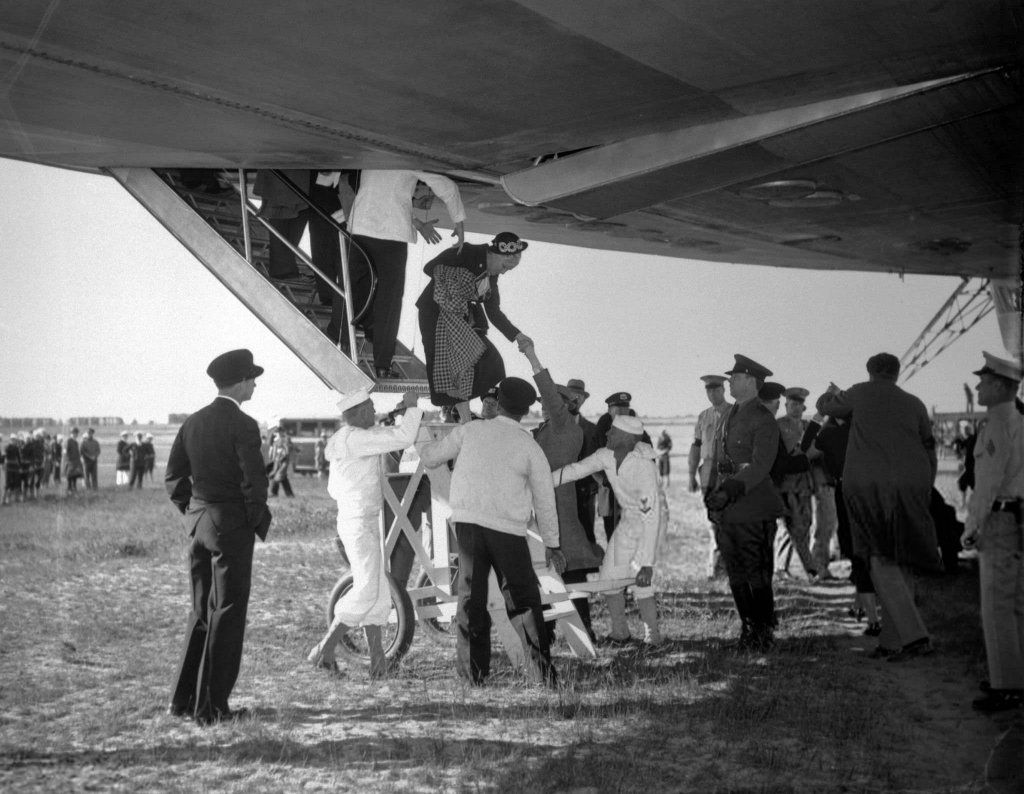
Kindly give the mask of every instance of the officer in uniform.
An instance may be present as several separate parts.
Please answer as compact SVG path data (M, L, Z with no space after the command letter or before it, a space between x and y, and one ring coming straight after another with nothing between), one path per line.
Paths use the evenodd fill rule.
M711 519L716 526L716 540L725 563L730 585L742 623L739 649L762 651L772 647L775 620L772 587L773 556L772 545L777 517L783 513L782 502L769 476L779 448L779 430L774 418L758 398L758 392L772 371L745 356L736 353L734 366L728 372L730 393L735 402L719 425L715 440L711 481L705 502Z
M1024 705L1024 513L1024 419L1014 400L1024 374L1021 363L1003 359L984 352L984 367L974 373L981 379L977 386L978 404L987 407L987 422L979 432L975 446L975 487L970 500L963 539L965 548L978 547L982 621L990 679L983 696L973 701L973 708L986 713L1018 708Z
M688 454L689 478L689 490L694 493L701 491L706 498L710 486L715 434L719 423L731 406L725 397L725 384L727 377L720 375L706 375L699 378L704 382L706 394L711 405L699 414L695 428L695 437ZM715 538L716 530L713 524L709 522L709 553L707 567L707 576L710 581L725 572Z
M810 550L810 531L812 519L812 501L813 485L808 467L804 471L784 473L779 483L779 491L785 507L784 519L787 537L780 539L776 562L776 572L788 576L793 550L797 553L808 577L814 578L818 572ZM784 388L786 414L777 420L782 442L780 453L784 450L787 455L802 455L800 444L808 423L802 418L809 390L799 387Z
M184 652L168 711L172 716L193 717L202 725L247 716L247 710L231 710L227 704L240 668L250 589L255 536L265 539L272 518L267 507L268 481L261 452L261 438L257 421L241 411L240 404L252 397L256 379L265 370L254 364L251 351L240 348L216 357L206 370L219 390L213 402L190 416L181 427L172 446L166 467L165 485L173 503L183 515L190 536L189 559L193 607L187 624Z

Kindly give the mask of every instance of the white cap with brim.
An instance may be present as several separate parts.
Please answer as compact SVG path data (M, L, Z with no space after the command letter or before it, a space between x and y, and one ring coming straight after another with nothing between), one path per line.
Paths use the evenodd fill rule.
M990 374L994 374L1015 381L1021 381L1024 374L1024 366L1019 362L1012 361L995 356L987 352L983 352L985 363L983 368L974 372L975 375Z
M644 434L644 427L642 422L639 418L627 415L616 415L612 422L612 426L622 431L638 436Z
M360 388L342 395L340 400L337 403L338 410L342 413L349 409L357 406L370 399L370 391L366 388Z

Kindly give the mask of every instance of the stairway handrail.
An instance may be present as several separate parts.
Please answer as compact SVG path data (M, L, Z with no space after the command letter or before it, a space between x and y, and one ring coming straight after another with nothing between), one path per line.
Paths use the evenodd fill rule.
M351 319L350 324L355 325L367 312L373 301L378 282L376 269L371 259L348 231L329 214L324 211L320 206L280 169L270 169L271 173L302 200L325 221L335 229L339 235L345 239L349 246L353 246L361 252L364 260L368 265L371 278L370 289L366 302L358 314ZM347 257L342 257L343 278L347 289L350 284L350 276L347 265Z

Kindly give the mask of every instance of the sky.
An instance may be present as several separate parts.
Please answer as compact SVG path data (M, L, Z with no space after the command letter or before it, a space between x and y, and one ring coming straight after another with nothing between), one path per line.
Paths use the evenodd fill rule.
M248 347L266 371L245 410L262 422L281 416L334 416L337 396L318 379L117 183L106 177L0 159L0 416L122 416L126 421L165 422L169 413L196 411L216 393L204 370L211 359L230 348ZM602 413L606 395L628 390L640 415L669 417L695 414L706 405L701 375L725 372L739 352L774 370L773 380L820 394L831 380L845 386L866 379L864 363L882 350L901 357L957 285L957 278L820 271L713 263L582 249L532 242L516 271L501 277L502 307L511 320L535 341L537 353L557 381L583 378L591 395L584 414ZM989 315L929 366L902 385L932 409L963 410L963 383L974 385L983 349L1005 356L994 313ZM450 242L447 233L441 245L410 247L400 338L422 356L414 302L426 282L421 267ZM490 337L504 357L508 374L530 378L530 366L514 346L492 329ZM399 396L382 394L375 401L380 411L392 408ZM491 237L468 233L468 242L485 242Z

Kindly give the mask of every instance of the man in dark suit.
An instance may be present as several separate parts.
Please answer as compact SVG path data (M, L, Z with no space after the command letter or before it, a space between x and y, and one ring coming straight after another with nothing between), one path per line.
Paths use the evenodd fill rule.
M771 371L747 357L737 354L733 368L728 372L730 392L735 402L720 423L716 432L711 477L705 502L711 522L715 525L717 544L723 559L742 625L739 650L766 651L772 646L775 618L772 586L774 537L777 517L783 513L783 504L770 476L779 448L779 429L774 417L757 397Z
M267 507L268 482L261 453L261 438L257 422L240 410L241 403L251 398L262 368L254 364L251 351L243 349L227 352L214 359L206 370L218 388L217 399L188 418L181 427L171 449L166 467L165 484L171 499L183 515L192 540L189 549L192 609L187 626L183 657L168 711L175 716L194 717L201 725L248 716L245 709L231 710L227 702L239 673L251 581L253 549L256 535L264 540L272 518Z

